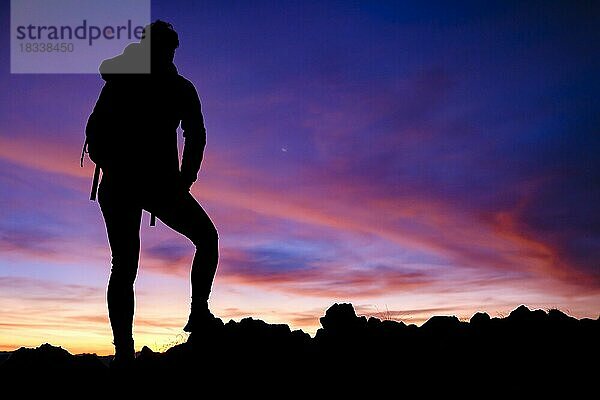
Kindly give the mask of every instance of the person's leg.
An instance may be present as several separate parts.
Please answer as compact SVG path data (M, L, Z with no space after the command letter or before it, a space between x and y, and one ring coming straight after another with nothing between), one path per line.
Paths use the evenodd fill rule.
M189 192L179 192L161 200L149 211L154 212L159 219L172 229L184 235L192 241L196 248L191 270L192 304L192 314L196 316L197 322L203 323L197 320L205 320L212 317L208 308L208 301L217 268L219 255L218 246L218 233L211 219L200 205ZM192 331L191 320L184 330Z
M142 210L140 205L135 204L130 193L125 189L105 184L100 186L99 193L99 201L105 222L112 258L112 265L107 292L107 298L109 317L113 333L115 349L115 359L127 361L132 360L134 356L134 349L132 331L135 305L134 292L134 283L136 278L139 262L140 242L139 233Z

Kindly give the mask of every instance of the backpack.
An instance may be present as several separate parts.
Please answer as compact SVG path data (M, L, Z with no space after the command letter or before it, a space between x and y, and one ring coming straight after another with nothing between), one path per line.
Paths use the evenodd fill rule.
M85 155L87 154L91 161L95 163L95 166L90 195L90 200L95 201L97 197L97 194L101 169L99 162L102 158L103 147L102 143L103 143L102 139L99 135L99 131L94 113L93 112L89 119L86 128L86 137L82 149L80 160L80 167L83 168ZM156 219L155 214L151 213L150 220L150 226L156 226Z

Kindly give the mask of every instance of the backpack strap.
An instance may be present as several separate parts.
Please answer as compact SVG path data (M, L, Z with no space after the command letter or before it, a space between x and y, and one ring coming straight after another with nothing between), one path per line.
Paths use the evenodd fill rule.
M101 169L99 165L96 165L95 167L93 180L91 190L90 196L90 200L95 201L96 199L97 192L100 174Z
M81 154L80 163L80 167L84 168L83 167L85 154L89 153L88 149L87 151L88 143L88 142L87 137L84 143Z
M100 166L96 164L95 168L94 173L90 196L90 200L95 201L97 196L97 192L100 174ZM84 143L81 154L80 163L80 167L84 167L84 160L85 154L89 154L88 147L88 142L87 137Z

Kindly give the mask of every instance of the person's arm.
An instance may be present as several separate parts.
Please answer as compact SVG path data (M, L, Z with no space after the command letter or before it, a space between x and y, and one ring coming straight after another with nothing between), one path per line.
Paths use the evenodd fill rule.
M111 105L114 100L112 84L106 83L103 87L92 112L88 119L85 130L87 146L88 146L89 155L93 162L100 166L104 167L107 162L108 155L102 143L107 141L101 137L107 135L111 132L107 132L107 122L113 117L111 114Z
M195 87L188 81L186 81L186 86L184 102L184 110L181 123L184 139L184 144L181 167L181 175L184 186L189 189L196 180L201 164L206 143L206 132L201 108L201 104Z

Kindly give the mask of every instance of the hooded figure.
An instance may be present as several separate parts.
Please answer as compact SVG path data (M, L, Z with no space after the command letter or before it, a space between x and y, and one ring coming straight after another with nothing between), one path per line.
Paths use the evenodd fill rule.
M194 85L179 74L173 62L175 51L179 44L178 36L169 23L156 21L145 28L141 42L128 45L121 55L104 61L100 67L100 73L106 82L86 126L86 142L90 158L103 170L98 193L99 202L105 222L112 258L112 265L107 294L109 316L114 337L115 353L114 366L129 365L134 359L132 328L135 302L133 289L139 262L140 241L139 232L142 210L149 211L172 229L188 237L197 248L192 265L191 280L193 295L190 317L184 329L189 332L210 326L216 321L208 309L208 300L218 261L218 237L216 229L210 218L190 193L190 188L197 178L206 142L206 133L199 99ZM177 142L177 128L181 125L185 139L182 160L180 166Z
M128 45L122 54L102 62L99 72L106 83L87 124L86 133L90 158L101 167L105 175L116 169L120 176L129 176L133 183L145 184L149 183L158 184L173 183L179 179L189 187L197 178L206 142L206 133L199 99L194 85L179 74L173 62L175 50L179 43L175 31L168 29L175 35L170 41L155 34L149 47L146 34L141 42ZM181 122L185 144L180 174L176 131ZM137 73L150 69L151 73ZM167 24L157 20L152 26L160 23Z

